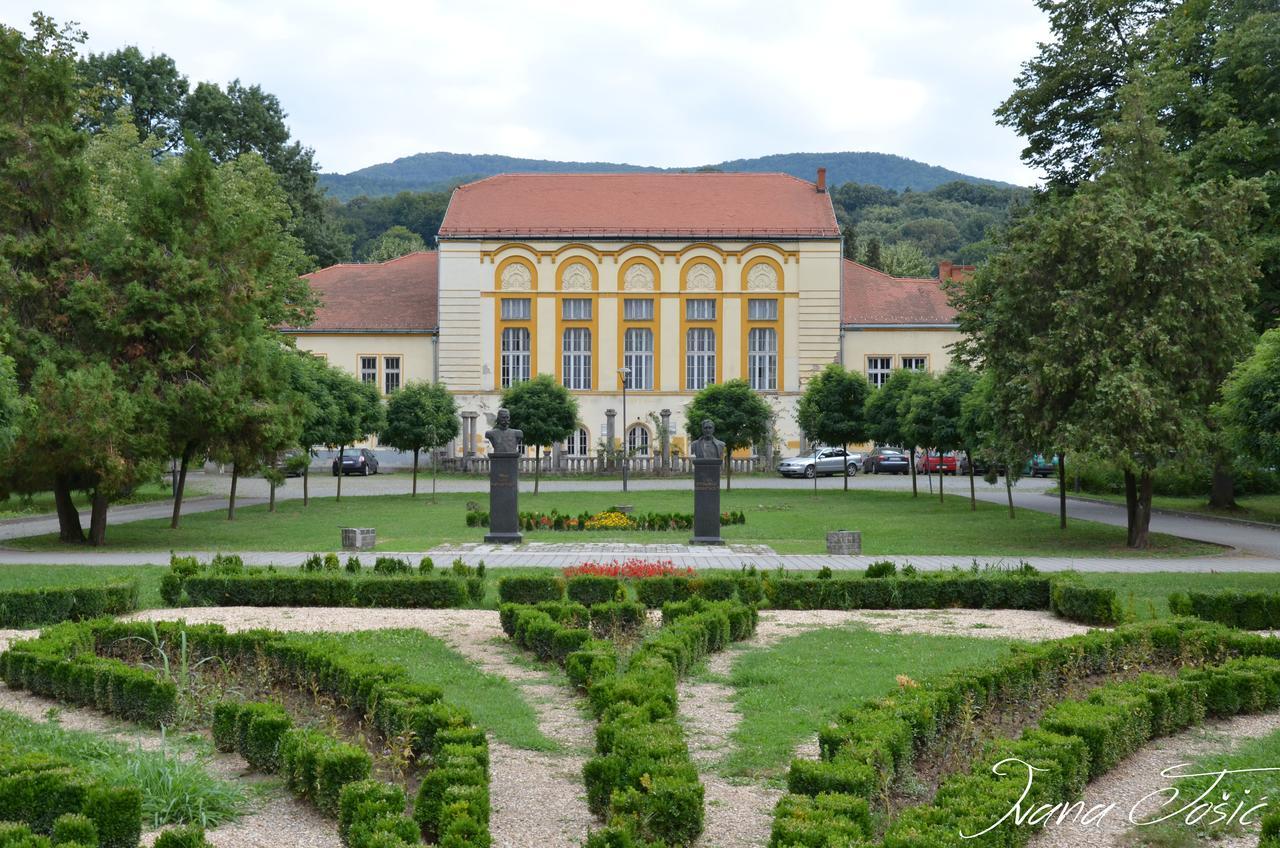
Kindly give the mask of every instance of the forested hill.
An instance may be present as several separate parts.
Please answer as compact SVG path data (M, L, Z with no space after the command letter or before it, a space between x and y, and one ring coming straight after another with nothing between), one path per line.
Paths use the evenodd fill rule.
M319 181L331 197L344 201L358 196L379 197L393 195L403 191L443 191L463 182L500 173L517 172L558 172L597 173L602 172L708 170L786 173L813 181L818 167L828 168L828 181L833 185L852 182L896 190L927 191L944 184L957 181L1010 188L1007 183L975 177L891 154L867 152L807 153L776 154L752 159L739 159L693 168L661 168L602 162L574 162L520 158L496 155L482 155L433 152L419 154L368 167L346 174L320 174Z

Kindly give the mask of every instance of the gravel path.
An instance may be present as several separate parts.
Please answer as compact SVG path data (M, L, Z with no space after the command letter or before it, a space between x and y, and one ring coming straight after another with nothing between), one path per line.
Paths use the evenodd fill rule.
M706 828L697 845L701 848L754 848L768 842L774 806L783 793L780 789L743 782L731 782L717 774L715 767L732 745L731 739L741 717L732 704L734 689L724 683L736 659L743 653L766 648L786 638L818 629L855 624L880 632L953 635L1038 641L1082 633L1089 628L1063 621L1046 612L995 610L843 611L778 611L762 611L755 637L709 657L707 664L708 675L682 681L679 687L679 711L693 759L699 767L706 792ZM796 757L818 758L817 734L798 746Z
M1130 809L1148 794L1171 785L1173 781L1160 775L1163 770L1229 748L1233 742L1267 736L1280 730L1280 714L1243 716L1227 720L1212 721L1201 727L1155 741L1086 787L1083 797L1085 811L1097 805L1115 804L1117 808L1092 825L1070 821L1041 831L1031 839L1028 848L1106 848L1133 844L1133 838L1149 828L1132 827L1128 820ZM1218 848L1250 848L1257 845L1257 833L1255 828L1251 834L1224 838L1213 843ZM1151 816L1157 805L1148 803L1138 807L1136 817ZM1232 807L1240 799L1232 798Z
M285 631L314 632L342 632L413 627L438 638L486 672L512 680L536 712L542 733L563 747L558 753L538 752L515 748L491 738L491 830L495 848L523 848L532 844L547 848L578 848L593 820L587 807L581 772L585 757L595 743L592 722L584 716L571 690L544 670L521 662L520 652L504 637L496 611L456 609L434 610L220 607L144 611L128 617L137 620L171 620L183 618L190 623L218 623L233 631L261 627Z

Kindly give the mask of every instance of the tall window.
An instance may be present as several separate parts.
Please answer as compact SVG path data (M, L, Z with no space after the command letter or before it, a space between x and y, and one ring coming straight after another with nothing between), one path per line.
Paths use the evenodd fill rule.
M757 321L770 321L777 320L778 316L778 307L776 299L768 299L752 298L748 300L748 320Z
M592 367L591 330L587 328L566 328L563 333L562 366L562 382L568 389L587 390L592 389Z
M401 388L401 357L397 356L388 356L383 359L384 369L384 394L390 394Z
M652 330L645 328L632 328L626 330L624 336L624 367L631 371L627 379L627 389L645 391L653 391L653 380L654 338Z
M504 320L529 320L531 317L531 298L503 298L501 301L501 318Z
M530 331L524 327L504 328L501 338L501 354L500 375L502 387L507 387L531 378L531 354Z
M566 321L575 320L591 320L592 314L592 303L591 299L583 298L567 298L562 301L562 319Z
M686 319L691 321L696 320L715 320L716 314L716 301L713 299L690 299L686 301Z
M885 357L871 356L867 358L867 376L869 381L873 387L881 387L888 379L892 370L892 357Z
M758 391L777 391L777 335L774 328L765 328L752 328L748 334L748 367L749 381L752 388Z
M903 356L901 359L903 369L917 371L923 371L927 369L928 358L924 356Z
M654 303L652 299L644 298L625 298L624 303L624 320L631 321L649 321L654 319Z
M359 377L362 383L371 383L376 384L378 377L378 360L376 356L361 356L359 359Z
M572 456L587 456L589 452L589 438L586 428L579 428L566 440L565 447L565 454Z
M716 371L715 332L709 328L689 328L686 337L686 389L692 391L700 390L706 386L715 383Z
M628 429L627 434L627 449L629 454L633 456L649 456L650 437L647 428L640 424L635 424Z

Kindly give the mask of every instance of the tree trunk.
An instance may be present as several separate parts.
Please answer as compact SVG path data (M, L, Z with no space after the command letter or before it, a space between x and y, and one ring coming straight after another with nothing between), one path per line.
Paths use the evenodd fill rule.
M433 450L432 459L432 503L436 503L437 485L438 457Z
M54 492L56 509L59 521L59 537L62 542L82 544L86 541L78 511L74 504L73 497L69 480L65 475L56 475L54 479Z
M972 455L970 451L965 451L969 466L969 477L971 496L971 511L976 511L976 487L975 480L974 463Z
M227 520L232 522L235 518L235 507L236 495L239 473L238 463L233 462L231 483L229 495Z
M534 495L538 494L540 478L540 446L534 446L535 452L535 482ZM520 458L517 456L517 470L519 464Z
M345 451L345 444L340 449L338 460L338 466L336 496L336 502L340 502L341 498L341 492L343 477L345 476L343 466L343 462Z
M1015 519L1016 515L1012 495L1012 486L1011 477L1008 469L1006 469L1005 477L1009 516L1010 520Z
M845 452L844 462L845 466L844 473L844 481L843 485L844 491L848 492L848 458L847 443L843 443L842 447Z
M1066 486L1065 453L1058 452L1059 504L1060 529L1065 530L1067 527L1067 505Z
M1143 470L1138 483L1137 523L1134 534L1133 548L1143 550L1149 546L1149 527L1152 507L1153 477L1150 470Z
M916 455L916 450L913 446L909 451L911 480L912 484L913 497L918 497L917 481L915 465Z
M109 503L105 494L95 488L91 503L91 519L89 539L89 544L95 547L99 547L105 544L105 538L107 522L107 515Z
M277 485L274 479L270 479L269 482L269 513L275 513L276 497L276 493Z
M731 449L726 448L726 455L725 459L726 467L726 490L731 490L732 468L732 460Z
M1127 530L1126 544L1130 547L1135 547L1137 520L1137 505L1138 495L1136 478L1131 471L1126 469L1124 473L1126 506Z
M305 507L309 506L309 469L310 461L308 461L308 466L304 468L303 473L304 506ZM309 456L307 460L311 460Z
M1237 507L1234 490L1234 480L1228 467L1221 457L1216 457L1213 470L1209 503L1210 507L1218 509L1233 509Z
M938 491L940 503L944 502L943 500L944 468L942 451L939 448L939 487Z
M417 490L418 467L419 459L419 451L415 447L413 455L413 465L412 488L411 497L416 498Z
M188 443L183 450L180 461L177 487L173 505L170 528L175 530L179 527L181 508L185 492L185 483L190 462L194 454L195 448L192 443Z

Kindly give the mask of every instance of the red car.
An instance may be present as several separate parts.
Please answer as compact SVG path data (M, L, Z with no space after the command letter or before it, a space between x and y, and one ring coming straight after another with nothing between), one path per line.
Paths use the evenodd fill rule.
M922 453L916 457L916 474L937 474L940 466L944 474L956 474L958 467L956 454L952 451L942 455Z

